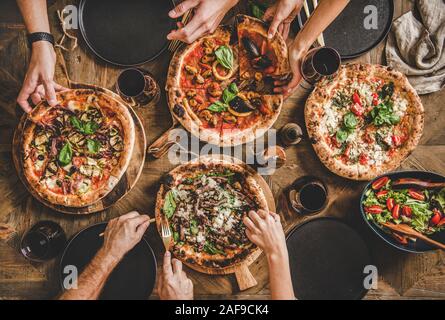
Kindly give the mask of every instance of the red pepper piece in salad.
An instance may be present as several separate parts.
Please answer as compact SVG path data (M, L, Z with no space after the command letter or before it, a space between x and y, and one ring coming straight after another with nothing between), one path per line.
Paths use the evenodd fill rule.
M384 176L386 177L382 177L373 182L371 186L373 188L371 189L377 190L381 189L384 185L385 186L390 179L389 178L389 177Z
M413 189L409 189L408 191L408 195L412 198L420 201L424 201L425 199L425 197L423 193L417 190Z

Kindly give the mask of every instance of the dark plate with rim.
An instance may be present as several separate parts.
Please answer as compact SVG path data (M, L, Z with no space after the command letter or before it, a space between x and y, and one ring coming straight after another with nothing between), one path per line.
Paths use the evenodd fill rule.
M394 5L393 0L355 0L350 2L343 11L331 24L323 33L326 46L334 48L339 52L342 59L347 59L359 56L371 50L384 40L390 30L394 13ZM301 29L307 20L305 11L303 7L292 26L293 29L297 32ZM376 26L369 28L365 20L372 13L376 11ZM311 1L308 1L309 11L313 13L313 6Z
M110 275L100 295L100 299L105 300L144 300L148 299L153 290L156 280L156 259L152 249L144 237L135 247L126 254ZM91 261L103 244L103 237L98 236L105 231L107 223L100 223L88 227L82 230L71 239L62 256L60 263L60 268L59 273L62 290L64 290L63 282L68 273L64 273L65 266L76 266L79 277L83 270Z
M356 231L340 219L328 217L311 219L294 228L288 235L286 240L288 248L293 287L296 298L308 300L353 300L363 298L367 292L364 286L365 275L364 270L366 266L373 265L369 250L365 242Z
M421 240L409 241L407 245L403 245L396 241L391 234L385 231L376 223L368 220L364 211L362 204L364 200L366 191L370 189L373 182L382 177L387 176L392 180L403 178L413 178L436 182L441 182L445 181L445 176L433 172L423 171L399 171L382 175L369 182L364 189L360 198L360 208L361 214L366 223L376 235L389 245L399 250L410 253L423 253L437 249L436 248ZM429 236L432 239L445 244L445 230L442 231Z
M146 0L81 0L78 15L80 31L88 47L101 59L112 64L120 66L131 66L140 65L155 59L167 48L168 42L166 36L175 26L175 20L169 18L168 13L173 7L172 1Z

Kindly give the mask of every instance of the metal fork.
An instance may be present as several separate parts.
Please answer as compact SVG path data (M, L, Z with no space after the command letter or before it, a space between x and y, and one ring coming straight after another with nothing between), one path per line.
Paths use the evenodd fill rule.
M172 236L171 230L169 226L168 220L164 217L161 221L161 235L163 242L164 246L167 252L169 250Z

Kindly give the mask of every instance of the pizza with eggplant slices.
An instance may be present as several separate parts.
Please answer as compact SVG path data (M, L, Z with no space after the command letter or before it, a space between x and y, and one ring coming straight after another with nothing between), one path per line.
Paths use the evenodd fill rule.
M135 138L135 132L133 120L126 106L103 93L88 89L79 89L62 92L58 96L59 104L55 107L50 107L45 101L38 105L31 113L23 134L23 162L24 174L31 188L50 203L70 207L83 207L92 204L110 192L118 182L128 166L132 154Z
M250 210L268 209L265 195L250 171L245 169L245 165L236 164L225 160L205 157L178 167L165 176L157 196L156 207L156 218L159 224L162 219L167 219L173 235L170 248L175 256L192 267L218 269L232 266L242 261L259 249L247 238L243 219Z
M231 26L221 26L212 34L204 37L178 50L171 61L166 86L169 106L173 114L186 129L204 141L223 146L230 146L249 142L262 135L274 124L281 110L284 97L273 93L273 80L286 77L289 73L287 46L279 33L272 39L267 39L267 26L259 19L238 15L235 32Z
M422 134L424 121L424 109L419 97L414 89L403 74L385 66L366 64L351 64L342 66L336 76L332 78L326 78L319 82L307 101L305 109L305 118L307 129L315 150L321 160L330 170L339 175L356 180L369 180L386 172L396 169L401 163L416 147Z

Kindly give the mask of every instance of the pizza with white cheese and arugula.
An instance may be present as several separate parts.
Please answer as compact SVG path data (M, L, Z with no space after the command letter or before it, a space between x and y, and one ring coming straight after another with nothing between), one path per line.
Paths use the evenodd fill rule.
M171 242L170 248L175 257L192 267L197 267L201 269L219 269L232 266L241 262L258 249L247 237L243 220L250 210L269 210L263 191L254 178L251 171L247 170L245 166L221 159L207 158L199 158L199 160L179 166L165 176L157 196L156 209L156 217L159 227L161 219L167 219L173 236Z
M414 89L403 74L385 66L366 64L349 64L341 67L337 75L331 78L326 77L318 83L306 102L305 111L305 120L308 133L315 150L322 162L333 172L341 176L356 180L369 180L386 172L396 169L417 145L422 134L424 122L424 110L419 97Z
M84 207L92 204L106 195L113 189L127 169L133 150L135 135L134 123L130 113L125 105L104 93L91 89L78 89L60 92L57 97L59 104L52 108L44 101L34 108L29 117L23 132L23 163L24 175L28 182L30 187L44 199L53 204L69 207Z

